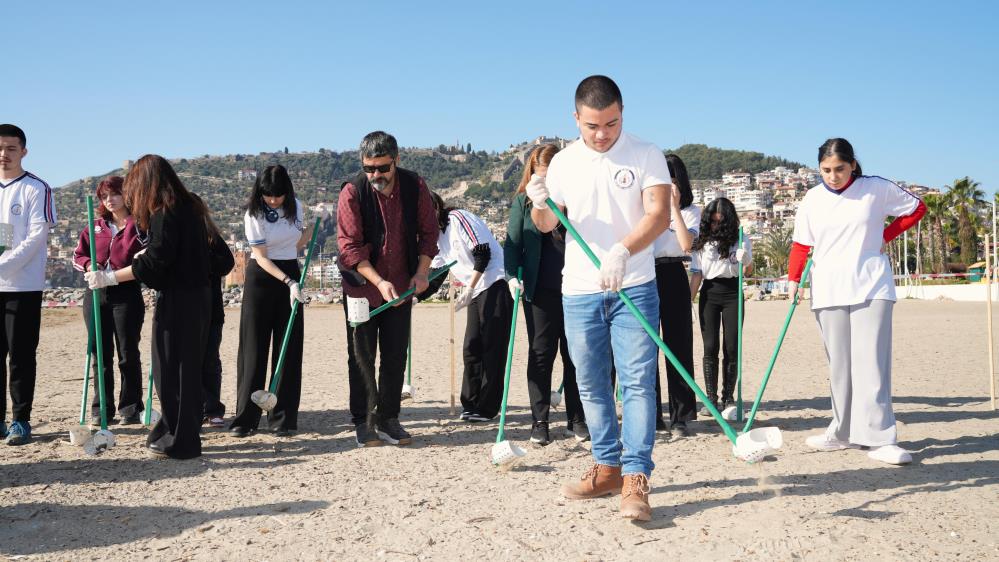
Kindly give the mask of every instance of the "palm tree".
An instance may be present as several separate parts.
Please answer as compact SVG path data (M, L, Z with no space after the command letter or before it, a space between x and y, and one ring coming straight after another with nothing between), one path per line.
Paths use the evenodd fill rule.
M945 262L948 254L948 248L944 234L944 220L947 214L948 208L944 196L937 194L929 194L924 197L923 201L927 208L926 216L929 250L930 270L936 273L944 272L946 266Z
M767 264L769 271L777 275L781 275L787 271L788 263L788 259L793 242L792 238L793 230L790 228L773 228L765 234L761 243L760 253L764 258Z
M960 258L963 263L970 264L976 261L978 256L977 236L976 227L980 220L977 211L979 206L984 204L984 192L979 188L980 184L966 176L956 181L946 194L949 205L953 210L957 220L958 239L960 246Z

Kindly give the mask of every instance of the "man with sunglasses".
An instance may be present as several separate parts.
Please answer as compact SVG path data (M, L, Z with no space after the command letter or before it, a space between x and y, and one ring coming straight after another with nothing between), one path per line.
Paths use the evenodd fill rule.
M365 298L372 309L396 298L411 287L418 294L427 289L430 264L437 251L438 230L435 210L426 182L415 173L398 167L399 156L396 138L384 132L376 131L365 136L360 145L362 172L342 186L337 209L337 238L344 293L348 298ZM346 323L351 416L355 427L358 446L365 447L385 443L403 445L411 443L411 435L404 430L398 420L411 322L412 299L408 299L355 328ZM376 349L381 351L379 377L375 377Z

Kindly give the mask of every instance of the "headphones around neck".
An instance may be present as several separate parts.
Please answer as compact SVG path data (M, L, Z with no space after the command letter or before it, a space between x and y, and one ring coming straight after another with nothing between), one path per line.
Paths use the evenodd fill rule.
M275 223L279 220L279 216L278 209L271 208L265 203L263 203L264 212L264 216L268 223Z

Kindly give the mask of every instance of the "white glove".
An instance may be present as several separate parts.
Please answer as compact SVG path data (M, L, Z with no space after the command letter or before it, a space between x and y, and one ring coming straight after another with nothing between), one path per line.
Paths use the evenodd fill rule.
M747 251L741 248L736 250L735 255L736 261L741 263L744 265L749 265L749 261L750 257Z
M546 186L545 178L533 173L525 188L527 196L530 198L534 206L540 208L547 208L546 202L549 197L549 192Z
M118 284L115 274L113 270L86 271L84 276L90 289L100 289L109 286L113 286Z
M615 243L602 260L602 265L600 269L600 285L602 289L617 292L621 289L626 270L627 261L630 257L630 253L627 248L620 243Z
M472 299L473 292L473 288L468 286L463 286L457 293L455 297L455 309L459 310L469 305Z
M290 295L290 303L293 307L296 300L301 303L305 305L306 300L298 282L293 281L289 283Z
M517 291L519 290L522 296L523 292L523 287L522 283L515 278L508 279L508 284L511 296L516 300L518 298Z

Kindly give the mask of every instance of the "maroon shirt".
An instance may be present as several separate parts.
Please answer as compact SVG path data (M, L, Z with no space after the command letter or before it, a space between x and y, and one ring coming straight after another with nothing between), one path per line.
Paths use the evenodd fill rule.
M401 294L409 288L411 279L408 269L401 194L397 174L394 188L388 197L374 189L385 226L384 240L375 268L379 275L393 284L397 293ZM356 186L348 182L341 191L338 202L337 215L337 241L340 249L339 262L342 269L355 269L359 263L366 260L370 261L371 245L364 240L362 217ZM437 244L439 233L436 214L429 190L420 177L418 199L417 249L418 255L433 258L438 253ZM354 287L344 283L343 288L346 295L353 298L366 298L373 309L385 302L376 286L368 283L360 287Z
M109 263L114 271L131 265L135 254L144 248L148 242L145 236L141 235L136 226L132 217L128 217L124 228L112 237L112 232L106 220L100 217L94 223L96 241L95 246L97 263L101 269L107 268ZM90 271L90 242L88 229L84 229L80 235L78 245L74 252L74 268L79 271Z

